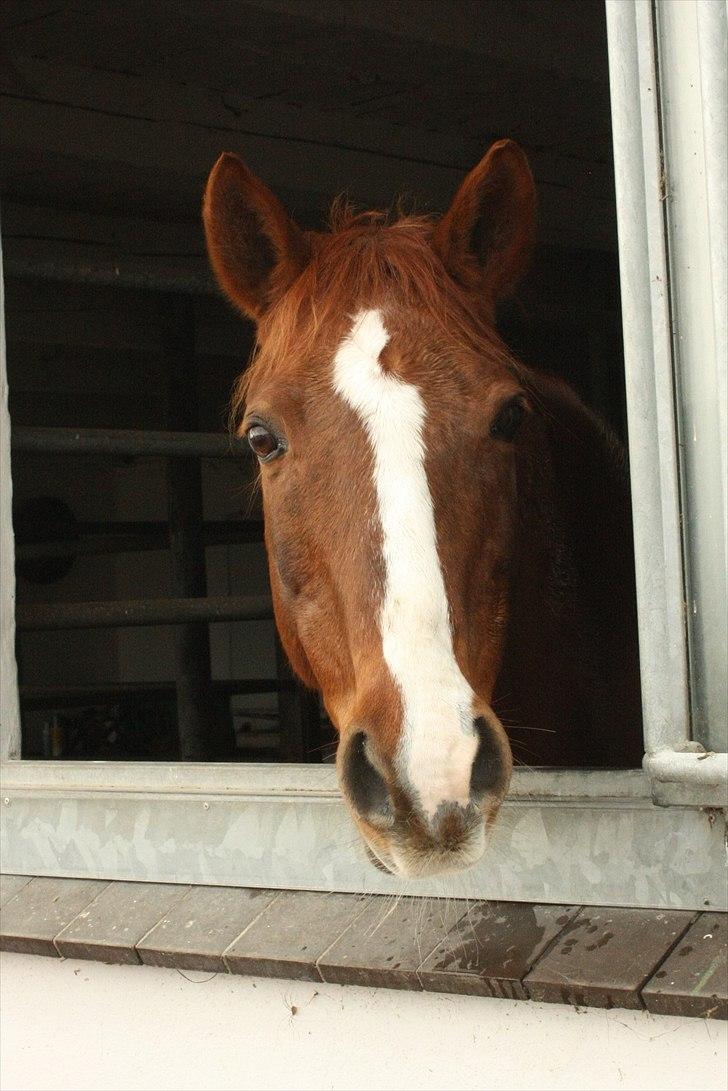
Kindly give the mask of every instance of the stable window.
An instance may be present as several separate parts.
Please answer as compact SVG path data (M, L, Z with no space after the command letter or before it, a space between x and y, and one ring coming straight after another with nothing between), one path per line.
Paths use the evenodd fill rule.
M360 7L284 2L197 7L196 22L149 10L54 11L34 22L7 15L10 59L3 93L5 317L12 426L2 419L2 596L3 868L12 872L349 890L394 890L396 882L374 872L354 842L329 760L335 739L320 705L290 677L272 626L260 519L249 460L224 433L225 395L250 350L250 332L216 296L206 269L197 207L206 172L222 149L239 150L304 226L320 226L332 197L343 188L363 207L381 207L406 187L434 212L445 207L460 178L498 135L516 136L531 157L542 207L539 251L518 299L498 316L503 334L525 361L561 374L628 440L633 494L645 751L644 769L517 768L491 853L463 879L415 883L413 892L559 901L704 907L723 900L721 815L726 789L725 433L724 176L725 130L711 105L720 100L722 5L615 0L584 3L422 4L403 0Z

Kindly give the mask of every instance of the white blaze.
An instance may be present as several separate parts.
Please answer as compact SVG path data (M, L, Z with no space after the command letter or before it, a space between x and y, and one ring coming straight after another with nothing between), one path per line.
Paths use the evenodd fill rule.
M426 475L423 431L427 412L418 388L382 370L379 357L389 338L379 311L371 310L358 315L351 330L338 349L334 362L334 388L360 418L371 445L374 462L374 480L382 532L385 587L380 619L383 656L401 692L405 719L396 760L398 774L414 789L426 814L432 816L442 802L468 803L471 767L479 743L473 729L473 693L457 664L454 653L447 598L438 553L432 500Z

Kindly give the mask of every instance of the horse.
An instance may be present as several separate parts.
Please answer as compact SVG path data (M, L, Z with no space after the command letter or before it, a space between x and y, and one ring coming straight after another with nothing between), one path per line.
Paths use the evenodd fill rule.
M357 211L336 201L327 231L303 231L271 192L234 154L223 153L209 175L202 207L209 261L221 290L256 327L256 348L233 393L236 434L246 438L259 463L272 600L281 642L301 682L319 692L338 735L336 762L340 786L373 865L394 875L416 878L469 868L482 856L509 786L519 730L528 729L531 764L638 766L640 705L628 475L622 448L607 427L563 382L522 364L511 354L496 330L496 306L513 291L529 265L535 236L535 185L526 156L515 142L503 139L467 174L442 218Z

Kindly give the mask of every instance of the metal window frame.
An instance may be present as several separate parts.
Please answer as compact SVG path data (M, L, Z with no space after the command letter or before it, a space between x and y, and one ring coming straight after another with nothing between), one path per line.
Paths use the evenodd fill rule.
M10 517L10 448L3 332L0 437L2 568L2 868L21 873L338 890L358 890L581 903L726 908L724 825L728 757L704 750L691 740L687 629L684 605L684 567L673 322L680 328L687 299L670 291L675 244L664 206L666 165L664 159L658 55L671 56L678 65L684 48L674 21L662 19L650 0L606 0L635 535L646 752L643 770L620 772L516 770L490 854L465 877L404 883L374 872L365 859L338 792L333 768L325 766L32 762L19 760L19 716L13 645L13 547ZM685 0L693 9L706 0Z
M687 555L682 520L697 495L720 501L712 480L708 490L695 477L688 483L681 477L680 436L686 389L678 384L677 358L709 360L716 374L725 373L725 357L719 358L719 338L712 340L693 316L696 274L712 287L712 267L704 261L689 276L691 292L685 290L688 261L685 253L697 235L704 251L720 256L721 237L707 200L696 207L693 194L681 194L681 206L693 202L689 236L677 235L671 187L673 177L683 182L692 176L698 158L705 173L705 146L697 136L707 104L703 94L686 110L685 98L690 83L673 76L705 66L705 88L712 90L726 63L719 50L698 53L697 36L685 32L688 26L706 22L704 8L711 4L713 33L725 32L726 6L711 0L689 0L679 5L640 0L607 0L611 95L634 528L645 746L644 768L651 778L654 802L726 807L727 769L725 723L713 723L712 739L721 738L720 753L707 752L692 736L690 693L700 684L688 673L696 658L689 655L685 580L694 571L695 551ZM720 451L720 428L715 428L705 439L714 452ZM712 579L710 586L720 601L711 549ZM697 381L687 396L705 395ZM673 139L678 128L683 139Z
M724 2L703 0L696 4L660 3L655 10L655 37L660 76L662 134L666 167L664 206L668 241L673 342L683 514L691 716L694 738L713 750L728 750L728 633L726 508L728 489L728 309L726 243L728 227L726 169L728 164L727 81L728 19Z

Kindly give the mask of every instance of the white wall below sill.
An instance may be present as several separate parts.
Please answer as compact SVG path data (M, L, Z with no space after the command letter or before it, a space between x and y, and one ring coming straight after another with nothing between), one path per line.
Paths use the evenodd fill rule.
M12 954L0 955L2 1091L82 1091L262 1089L517 1089L701 1089L724 1089L728 1046L726 1024L619 1010L576 1010L555 1005L193 973L137 966L121 966Z

